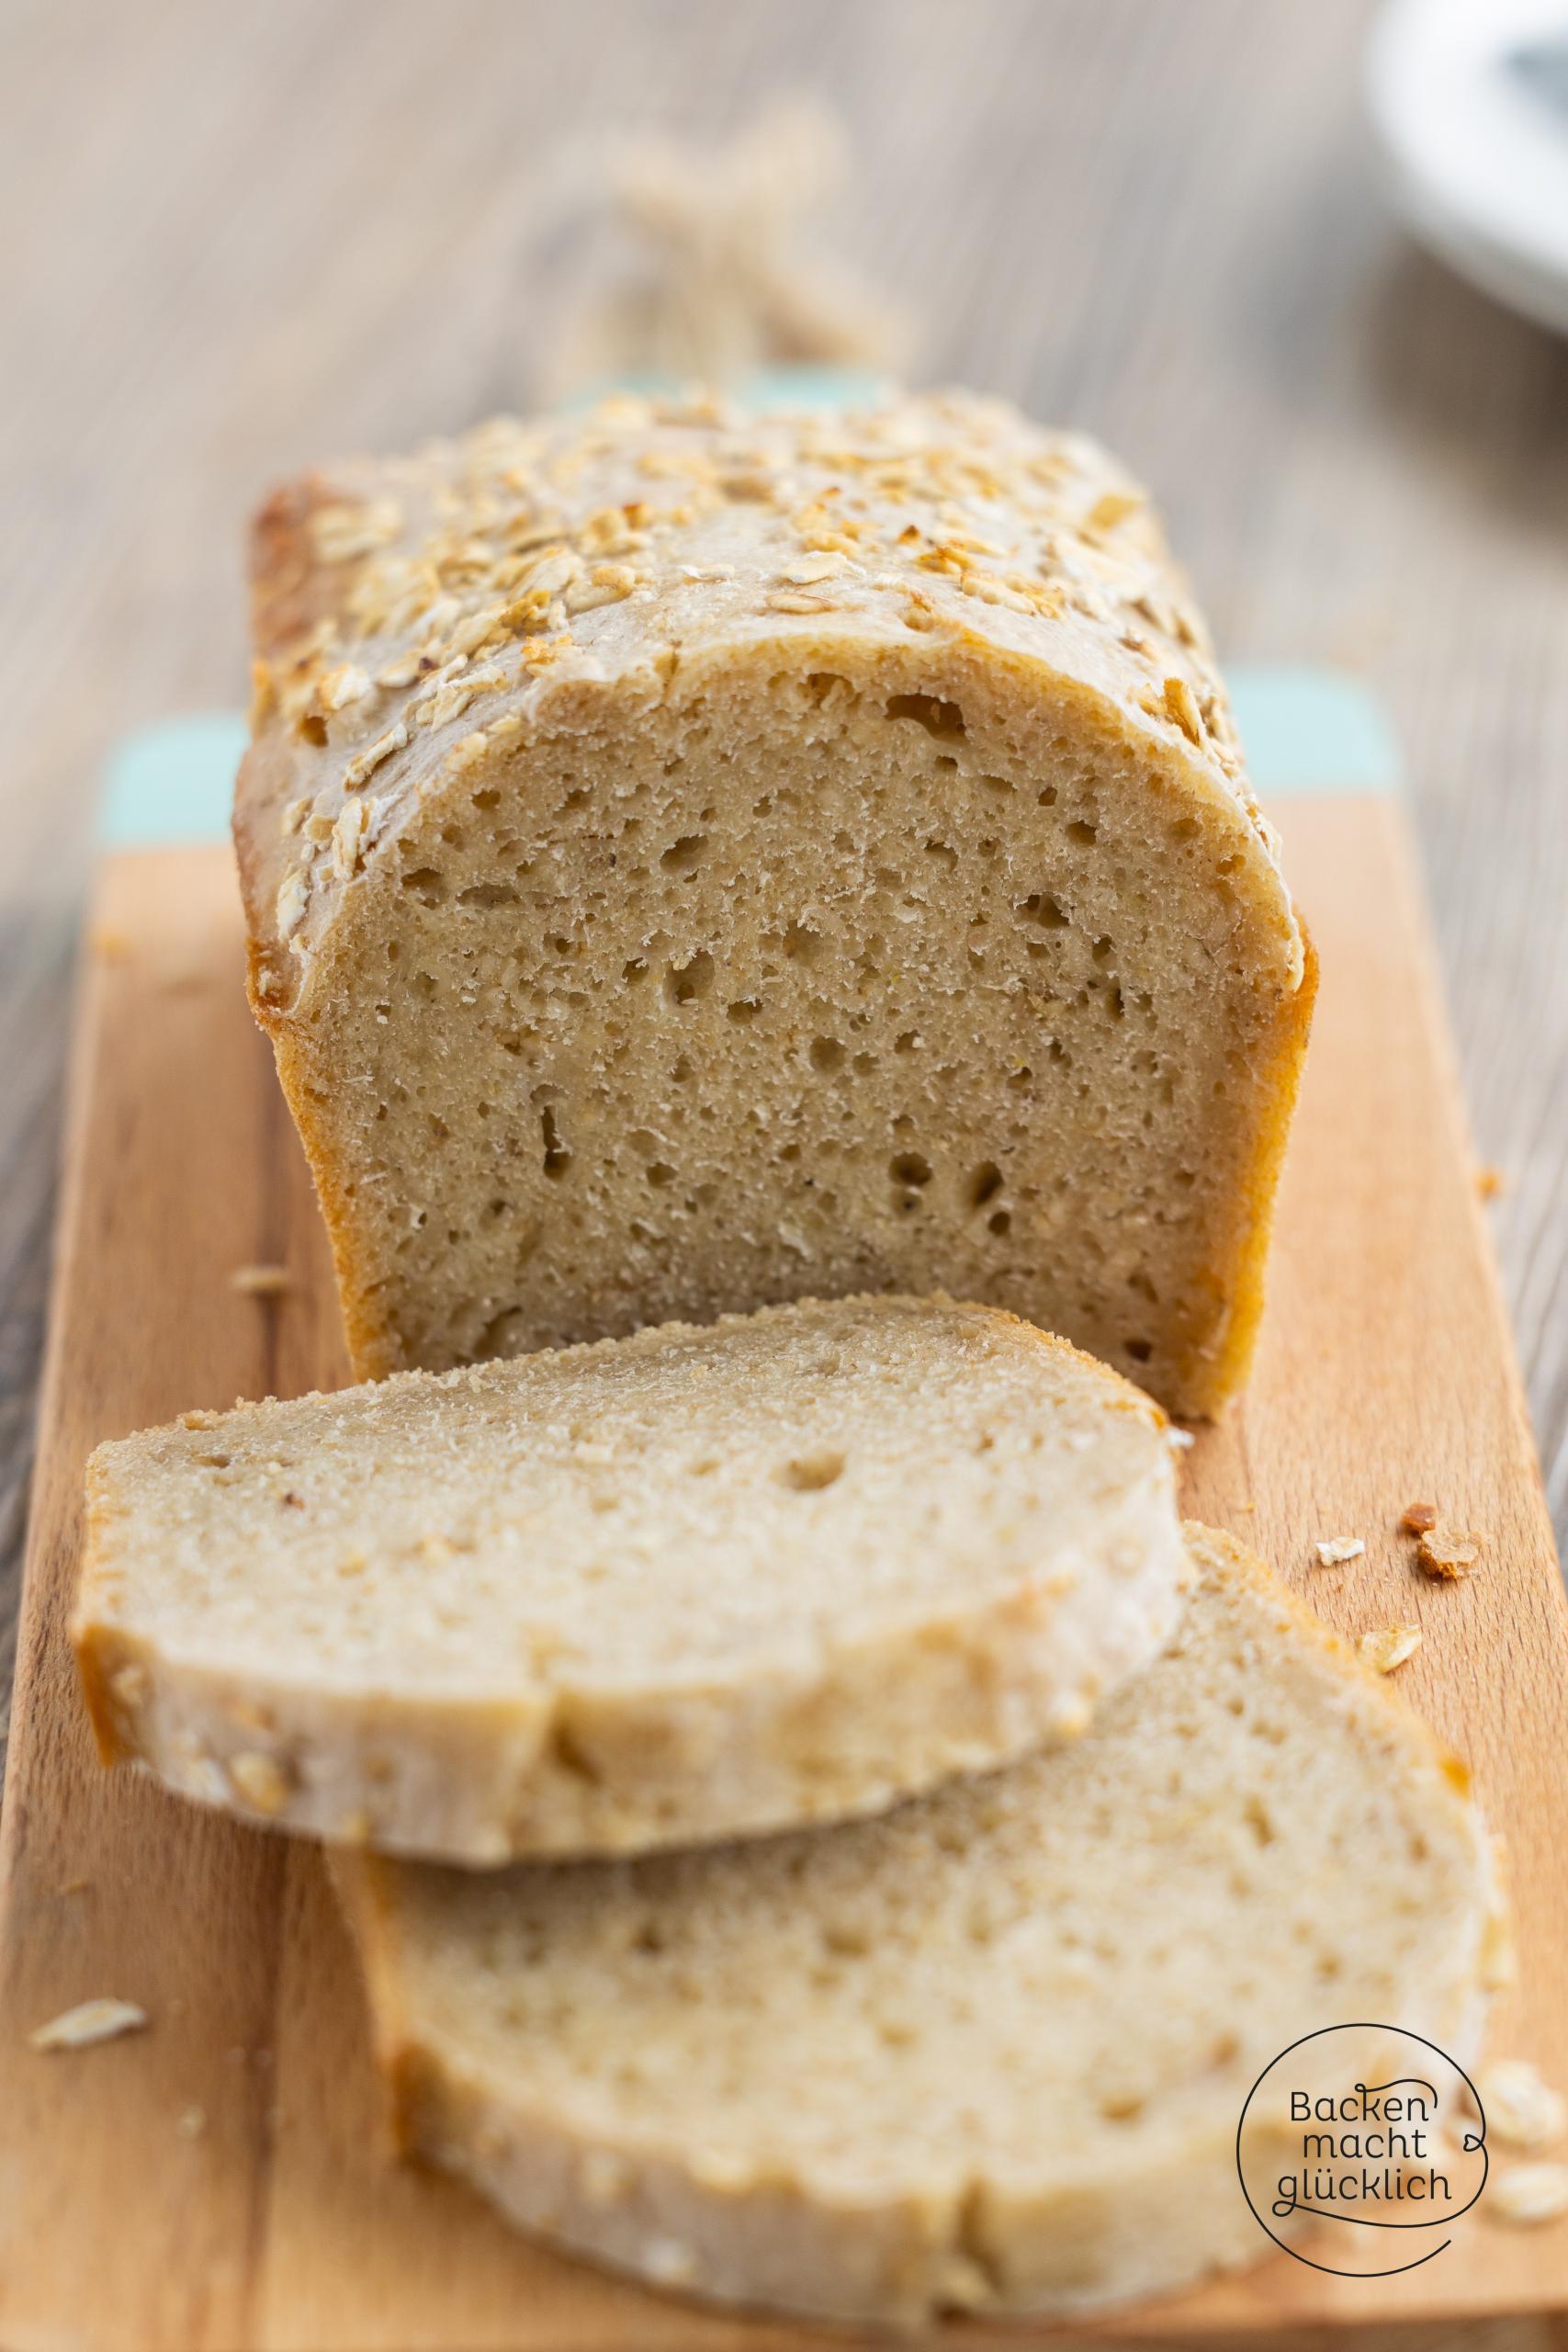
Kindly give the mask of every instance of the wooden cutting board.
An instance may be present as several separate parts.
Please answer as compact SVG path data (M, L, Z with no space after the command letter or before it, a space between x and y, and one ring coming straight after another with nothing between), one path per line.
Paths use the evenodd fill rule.
M812 2333L699 2312L529 2247L457 2186L389 2160L350 1953L315 1851L208 1815L96 1763L62 1632L80 1538L80 1472L93 1443L186 1408L339 1383L345 1376L324 1249L302 1161L242 993L240 916L226 852L206 848L115 854L104 867L86 960L0 1860L0 2343L12 2352L69 2346L255 2352L631 2352L631 2347L775 2352ZM1323 985L1307 1081L1282 1193L1265 1335L1249 1396L1188 1458L1188 1506L1263 1550L1344 1630L1419 1620L1426 1643L1399 1678L1405 1694L1473 1765L1483 1802L1505 1840L1518 1930L1519 1982L1497 2011L1493 2044L1568 2086L1568 1619L1476 1189L1402 816L1388 800L1356 797L1284 805L1292 875L1322 956ZM1274 2256L1255 2271L1100 2332L1146 2340L1568 2308L1568 2222L1526 2233L1487 2219L1483 2202L1438 2259L1402 2278L1351 2282ZM1418 1498L1484 1535L1481 1572L1453 1588L1419 1578L1395 1521ZM32 2051L27 2031L87 1996L136 2000L151 2018L146 2032L70 2056ZM243 1295L231 1275L253 1262L286 1263L293 1283L281 1298ZM1363 1534L1368 1555L1339 1573L1315 1569L1315 1538ZM1047 2332L965 2325L946 2341L1014 2346ZM1510 2347L1564 2340L1546 2321L1506 2335Z

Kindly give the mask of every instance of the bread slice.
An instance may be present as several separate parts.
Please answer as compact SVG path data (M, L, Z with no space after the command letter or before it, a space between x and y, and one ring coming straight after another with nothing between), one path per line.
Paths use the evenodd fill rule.
M1005 1306L1092 1350L1181 1413L1208 1414L1243 1380L1258 1309L1267 1226L1313 995L1309 954L1246 775L1206 637L1142 492L1092 443L1036 429L998 402L949 397L904 400L847 417L741 415L629 400L536 426L503 422L404 461L351 465L278 494L260 518L254 559L259 697L234 814L252 944L252 990L321 1193L357 1372L436 1367L811 1295L941 1290Z
M1495 1916L1485 1838L1461 1770L1344 1646L1228 1536L1189 1529L1198 1580L1174 1645L1113 1698L1084 1740L837 1830L625 1863L537 1866L484 1877L351 1859L343 1873L402 2143L472 2179L517 2223L621 2268L706 2297L846 2320L917 2321L941 2309L1088 2313L1269 2252L1235 2181L1237 2120L1255 2077L1303 2032L1365 2018L1429 2034L1462 2062L1479 2032Z
M857 1813L1083 1726L1100 1693L1151 1657L1174 1625L1185 1561L1163 1415L1114 1374L1010 1316L947 1302L871 1299L784 1307L701 1329L671 1325L620 1341L186 1420L98 1450L90 1465L88 1544L73 1633L105 1754L141 1760L184 1792L326 1836L492 1864L513 1854L646 1848Z

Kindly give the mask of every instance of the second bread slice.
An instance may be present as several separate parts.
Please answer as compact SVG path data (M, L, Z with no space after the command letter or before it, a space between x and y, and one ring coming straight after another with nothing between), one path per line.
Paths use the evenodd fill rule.
M1477 2044L1501 1933L1486 1840L1461 1768L1275 1576L1224 1534L1191 1528L1197 1583L1169 1648L1105 1707L1088 1738L837 1831L620 1863L565 1865L487 1874L355 1861L341 1871L402 2143L475 2183L517 2224L629 2273L707 2298L845 2321L919 2324L947 2310L1080 2316L1181 2286L1271 2251L1237 2179L1238 2125L1258 2074L1303 2036L1363 2019L1354 2054L1385 2089L1399 2030L1431 2038L1463 2063ZM1254 2143L1268 2179L1308 2157L1264 2100ZM1346 2134L1340 2168L1360 2164Z
M701 1329L672 1324L622 1340L185 1420L100 1449L89 1468L89 1542L73 1633L101 1747L110 1759L137 1759L185 1793L334 1838L481 1863L525 1854L637 1850L854 1815L1084 1728L1100 1694L1154 1657L1175 1623L1184 1561L1163 1416L1117 1375L1004 1313L938 1300L861 1299L773 1309Z

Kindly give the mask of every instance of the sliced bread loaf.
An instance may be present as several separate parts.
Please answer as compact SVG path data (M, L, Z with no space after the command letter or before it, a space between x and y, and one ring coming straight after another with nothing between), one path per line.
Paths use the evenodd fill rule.
M1229 1538L1190 1529L1199 1580L1172 1647L1111 1700L1084 1740L834 1831L630 1862L540 1866L485 1876L349 1860L344 1876L403 2142L474 2180L518 2223L656 2282L718 2299L846 2319L916 2321L942 2308L1081 2312L1185 2283L1269 2251L1235 2180L1237 2120L1255 2076L1303 2032L1363 2018L1424 2032L1463 2059L1480 2029L1494 1914L1485 1837L1459 1769L1348 1651Z
M1101 1693L1152 1656L1174 1625L1185 1563L1163 1415L1116 1375L1004 1313L945 1302L871 1299L783 1307L700 1329L669 1325L626 1340L212 1415L102 1447L89 1466L89 1540L73 1633L104 1753L141 1761L185 1792L329 1837L490 1863L517 1853L641 1849L852 1814L1083 1727Z
M351 465L279 494L261 517L254 557L259 696L234 814L252 944L252 990L322 1196L357 1371L437 1367L814 1294L942 1290L1006 1306L1088 1347L1181 1412L1208 1413L1243 1379L1258 1307L1265 1238L1313 994L1308 953L1247 778L1203 629L1142 491L1092 443L1036 429L1000 403L954 396L898 401L848 416L741 414L628 400L533 426L506 421L403 461Z

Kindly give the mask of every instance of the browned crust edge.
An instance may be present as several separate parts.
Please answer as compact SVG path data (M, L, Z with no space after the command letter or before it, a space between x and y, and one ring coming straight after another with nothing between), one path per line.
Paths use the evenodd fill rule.
M429 2064L405 2018L397 1963L399 1939L394 1910L384 1878L369 1859L352 1851L328 1849L324 1856L327 1874L361 1972L364 2013L382 2100L382 2115L391 2152L407 2159L419 2154L419 2118L424 2105L422 2089Z
M106 1512L104 1467L96 1451L86 1467L85 1532L68 1632L100 1763L107 1768L130 1759L132 1752L122 1737L121 1718L111 1688L113 1665L103 1628L91 1621L86 1613L88 1600L97 1570Z
M1186 1404L1186 1418L1211 1419L1245 1386L1254 1355L1266 1297L1266 1268L1272 1238L1278 1190L1304 1068L1320 974L1319 960L1310 933L1297 910L1297 923L1303 944L1303 971L1295 993L1281 1000L1273 1057L1275 1079L1260 1121L1251 1170L1246 1187L1247 1218L1235 1260L1232 1312L1220 1353L1208 1361L1207 1380L1193 1379L1194 1400Z

